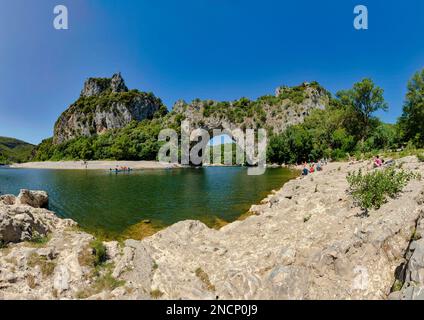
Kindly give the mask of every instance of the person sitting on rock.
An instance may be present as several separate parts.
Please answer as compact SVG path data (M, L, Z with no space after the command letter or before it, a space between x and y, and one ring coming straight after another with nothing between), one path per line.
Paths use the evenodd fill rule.
M309 170L310 173L314 173L315 171L315 163L312 163Z
M374 161L374 168L381 167L383 163L379 156L377 155Z
M302 176L304 176L308 175L309 171L307 167L306 161L303 165L302 174Z

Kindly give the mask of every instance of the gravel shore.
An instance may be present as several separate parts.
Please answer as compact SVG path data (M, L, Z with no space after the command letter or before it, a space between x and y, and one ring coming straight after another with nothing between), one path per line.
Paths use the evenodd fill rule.
M116 168L116 166L121 167L126 167L137 170L138 169L160 169L175 168L182 167L178 164L163 163L155 161L87 161L86 163L83 161L62 161L56 162L48 161L46 162L31 162L19 164L15 164L8 166L11 168L41 169L51 169L74 170L107 170Z

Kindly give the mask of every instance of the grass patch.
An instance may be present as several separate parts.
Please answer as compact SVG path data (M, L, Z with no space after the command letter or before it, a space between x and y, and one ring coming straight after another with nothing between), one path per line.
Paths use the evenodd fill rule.
M163 292L158 289L154 289L156 290L152 290L150 293L150 296L154 299L158 299L162 297L164 294Z
M38 248L43 247L51 240L51 235L43 236L38 234L29 241L26 244L32 247Z
M94 289L99 292L107 290L111 291L126 284L124 280L120 280L113 277L111 272L109 270L107 273L100 277L96 279L94 286Z
M159 266L158 265L156 261L154 261L152 266L152 270L154 271L158 269Z
M114 265L113 263L107 263L107 251L105 246L101 240L96 239L91 241L89 245L79 253L78 260L80 265L92 268L88 278L94 281L92 285L84 289L77 292L76 297L78 299L84 299L104 291L111 291L126 284L124 280L120 280L112 276L112 273Z
M356 202L365 212L367 214L369 209L379 209L385 202L386 204L388 198L395 198L400 193L410 180L417 177L417 175L409 171L401 170L396 170L392 167L380 170L375 170L364 174L361 169L357 172L351 173L348 174L347 178L352 196Z
M50 260L47 258L43 256L41 256L35 253L33 253L28 259L27 263L29 267L34 268L37 266L39 266L41 270L41 272L44 277L48 277L52 275L57 264L55 261Z
M82 250L78 255L78 261L80 265L80 266L93 267L94 267L94 258L93 253L91 247L88 246Z
M89 297L104 291L112 291L117 288L125 285L125 281L117 279L112 276L111 270L107 270L104 274L97 277L94 282L92 286L78 292L77 291L76 298L79 299L85 299Z
M26 278L27 282L27 285L32 289L34 289L36 286L36 281L35 277L31 274L28 274Z
M214 291L216 290L215 286L211 283L208 274L200 267L195 270L195 274L203 283L206 289L210 291Z
M401 290L403 286L403 282L397 279L396 279L392 287L391 291L393 292L397 292Z
M415 228L411 237L411 240L416 241L421 239L422 237L422 235L415 229L417 228Z
M94 268L102 266L106 263L107 259L107 255L106 248L101 240L96 239L96 240L91 241L89 245L80 252L78 256L78 261L81 266L84 266Z

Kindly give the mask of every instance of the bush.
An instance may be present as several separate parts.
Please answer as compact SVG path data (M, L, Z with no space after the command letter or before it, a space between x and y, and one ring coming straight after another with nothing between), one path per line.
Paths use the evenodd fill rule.
M420 162L424 162L424 153L419 153L418 152L417 157Z
M93 250L94 262L94 266L99 266L105 263L107 259L106 247L104 245L102 241L98 240L94 240L91 244L91 246Z
M386 202L388 197L395 198L402 190L411 179L415 177L414 173L402 170L395 170L393 167L381 170L377 170L364 174L361 169L357 172L347 174L347 180L350 186L351 193L354 199L361 208L367 213L369 209L378 209Z

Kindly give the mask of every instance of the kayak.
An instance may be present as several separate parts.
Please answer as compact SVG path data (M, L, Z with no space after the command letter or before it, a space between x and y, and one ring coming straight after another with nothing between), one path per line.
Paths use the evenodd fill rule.
M117 170L113 169L108 171L111 173L124 173L133 171L133 169L121 170Z

